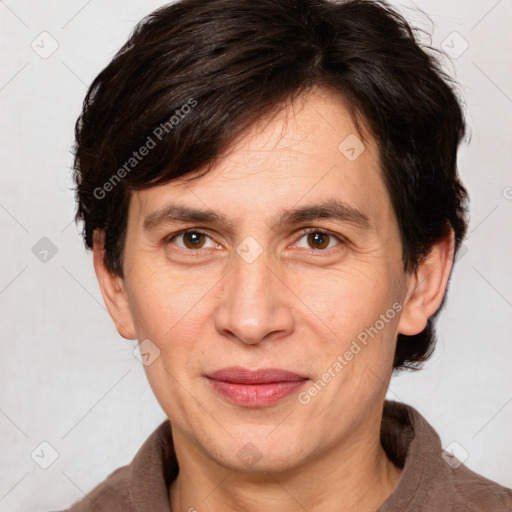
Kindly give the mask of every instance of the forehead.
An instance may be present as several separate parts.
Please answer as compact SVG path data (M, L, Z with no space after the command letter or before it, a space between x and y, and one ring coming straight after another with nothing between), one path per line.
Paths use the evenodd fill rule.
M340 95L317 88L294 100L282 105L271 114L260 119L238 136L216 160L215 165L205 174L192 181L185 181L192 176L202 174L203 170L165 184L135 193L130 208L132 220L141 227L149 216L169 203L199 207L221 213L224 217L240 223L252 218L274 218L294 207L334 199L362 212L367 218L376 222L385 218L390 208L389 198L381 177L377 144L371 137L360 133L349 110Z

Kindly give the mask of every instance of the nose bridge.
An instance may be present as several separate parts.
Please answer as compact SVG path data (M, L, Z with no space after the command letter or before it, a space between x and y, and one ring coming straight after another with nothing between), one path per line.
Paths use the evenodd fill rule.
M271 268L271 258L269 253L261 251L255 256L254 247L244 252L244 247L242 242L233 258L231 272L229 272L215 316L216 329L225 335L234 336L246 344L253 344L258 343L272 336L283 335L290 332L293 326L293 320L290 308L285 307L286 298L283 294L282 286ZM253 250L251 257L246 256Z
M271 277L268 258L261 256L249 264L240 257L236 263L234 271L235 286L236 294L238 295L236 304L244 307L252 305L250 303L261 304L263 300L267 303L267 307L271 306L272 298L269 292Z
M233 285L231 291L231 298L232 302L231 307L232 314L237 314L241 321L243 319L250 324L262 323L265 317L269 315L274 307L274 298L270 288L271 276L271 271L269 267L269 258L264 255L260 255L256 260L249 262L240 257L236 258L234 264L234 268L232 273Z

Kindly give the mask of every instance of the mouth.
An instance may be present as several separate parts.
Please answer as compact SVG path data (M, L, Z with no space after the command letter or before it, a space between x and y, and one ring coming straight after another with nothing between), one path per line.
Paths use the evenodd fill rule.
M206 376L214 391L231 404L247 407L263 407L271 405L300 389L309 379L296 373L285 370L272 368L256 370L250 370L240 367L229 367L207 374Z

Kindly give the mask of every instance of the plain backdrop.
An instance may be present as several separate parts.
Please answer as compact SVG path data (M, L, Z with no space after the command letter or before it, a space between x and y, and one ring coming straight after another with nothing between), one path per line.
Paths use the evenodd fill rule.
M0 68L1 155L0 222L2 233L0 277L1 339L0 374L0 510L4 512L54 510L68 506L122 465L127 464L151 432L165 419L133 351L137 342L120 339L103 305L89 253L85 251L73 220L75 203L71 176L73 129L87 86L125 41L138 20L165 2L144 0L48 0L44 1L0 0L2 64ZM443 64L460 84L459 91L464 100L470 135L460 151L459 170L471 196L471 219L468 237L451 278L447 304L438 322L439 341L434 355L421 372L399 374L392 380L388 397L414 405L439 432L444 447L451 445L467 454L466 464L472 469L507 486L512 486L512 177L512 88L510 61L512 6L509 0L403 1L400 8L408 20L432 33L432 46L445 49L453 58Z

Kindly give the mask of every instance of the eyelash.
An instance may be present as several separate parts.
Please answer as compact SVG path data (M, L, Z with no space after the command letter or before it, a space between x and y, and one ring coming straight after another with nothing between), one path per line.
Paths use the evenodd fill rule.
M312 233L321 233L337 240L339 245L343 245L346 241L342 236L321 228L306 228L300 232L296 243L305 236ZM211 239L208 233L198 228L193 228L180 231L171 235L172 236L166 238L165 243L169 244L170 243L177 238L188 233L195 233L202 234ZM181 247L178 247L179 250L187 253L187 255L202 256L205 250L211 249L212 248L202 249L185 249ZM336 247L332 247L328 249L309 249L313 254L324 253L329 253Z

